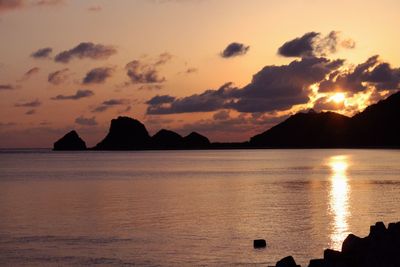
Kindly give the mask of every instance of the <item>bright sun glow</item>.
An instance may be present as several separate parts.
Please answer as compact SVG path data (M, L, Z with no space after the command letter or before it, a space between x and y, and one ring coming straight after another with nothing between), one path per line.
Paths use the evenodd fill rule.
M333 95L330 99L336 103L340 103L344 102L345 98L346 98L345 93L337 93Z

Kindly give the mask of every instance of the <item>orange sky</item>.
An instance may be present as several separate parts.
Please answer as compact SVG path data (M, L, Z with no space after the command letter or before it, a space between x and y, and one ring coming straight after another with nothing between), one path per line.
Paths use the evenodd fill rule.
M194 130L208 136L212 141L244 141L254 134L265 130L293 113L313 108L319 111L332 110L351 115L399 88L400 72L400 56L397 43L400 25L398 18L400 2L396 0L365 1L271 0L117 0L113 1L43 0L0 0L0 148L35 147L51 147L53 142L73 128L92 146L102 139L108 129L110 120L121 115L137 118L145 124L152 135L162 127L184 134ZM233 42L243 45L227 49L225 58L221 53ZM233 83L226 87L223 95L215 91L228 82ZM313 38L306 39L308 33L314 33ZM338 59L346 60L332 65ZM161 104L160 99L154 96L164 96Z

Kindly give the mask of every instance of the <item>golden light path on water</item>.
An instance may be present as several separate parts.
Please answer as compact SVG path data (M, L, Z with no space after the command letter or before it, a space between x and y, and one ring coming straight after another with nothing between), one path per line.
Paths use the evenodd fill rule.
M329 207L329 212L333 219L330 239L331 241L331 248L336 250L340 250L343 240L347 237L349 228L348 225L348 219L351 215L349 209L349 201L350 187L348 183L347 172L349 164L349 160L348 156L340 155L342 156L334 156L329 159L329 165L331 169L332 174L330 180Z

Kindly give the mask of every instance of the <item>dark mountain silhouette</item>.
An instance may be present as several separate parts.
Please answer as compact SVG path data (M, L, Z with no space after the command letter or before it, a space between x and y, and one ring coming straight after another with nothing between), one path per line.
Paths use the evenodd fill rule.
M368 107L362 112L354 116L351 122L352 124L351 139L354 145L359 146L375 146L400 147L400 92L387 97L388 98Z
M86 150L86 145L84 141L80 138L76 131L72 130L74 131L71 131L65 135L60 139L54 143L53 151L54 150Z
M183 138L184 142L184 148L189 149L204 149L209 148L211 143L210 142L208 138L196 132L193 132Z
M321 113L309 112L307 113L299 113L292 116L283 122L273 127L267 131L251 138L250 145L256 147L323 147L339 147L347 144L348 136L348 130L351 118L332 112L323 112Z
M183 147L183 144L184 140L182 136L172 131L168 130L162 129L153 136L152 137L152 144L153 148L158 149L179 149Z
M299 113L292 116L283 122L262 133L251 138L250 142L236 143L210 143L208 138L195 132L183 137L172 131L162 129L151 138L144 125L137 120L127 117L120 117L112 120L109 132L105 138L92 149L99 150L133 150L156 149L232 149L255 148L322 148L381 147L400 148L400 92L397 92L386 99L368 107L362 112L351 118L332 112L325 112L317 113L312 110L307 113ZM68 134L54 144L54 150L74 150L87 148L74 130Z
M286 120L263 133L255 136L251 138L250 143L251 147L277 147L281 148L320 147L327 147L331 148L338 147L400 147L400 127L399 123L400 113L400 91L375 104L370 106L360 113L351 118L336 113L330 112L314 113L316 112L303 113L299 113L290 117Z
M105 138L93 148L96 150L135 150L146 149L150 147L151 143L151 139L145 127L142 123L137 120L127 117L120 117L112 120L109 132Z

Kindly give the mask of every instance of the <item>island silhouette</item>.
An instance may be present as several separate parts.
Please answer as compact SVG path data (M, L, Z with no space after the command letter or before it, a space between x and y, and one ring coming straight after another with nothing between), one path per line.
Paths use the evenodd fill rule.
M167 150L202 149L220 149L295 148L400 148L400 91L368 107L363 111L352 117L348 117L334 112L316 112L312 110L298 113L264 132L254 136L248 141L240 143L211 143L208 138L198 133L194 132L184 137L170 130L162 129L154 135L150 136L144 124L135 119L127 117L120 117L113 119L107 136L93 148L87 148L85 143L74 130L70 132L54 143L53 150L85 150L89 149L98 150Z

